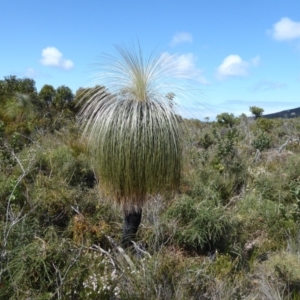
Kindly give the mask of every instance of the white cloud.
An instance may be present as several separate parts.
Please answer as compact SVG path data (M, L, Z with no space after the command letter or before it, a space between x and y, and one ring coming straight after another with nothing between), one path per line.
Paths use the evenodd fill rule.
M197 58L196 57L193 53L190 53L178 55L171 55L167 52L165 52L161 55L167 60L171 59L173 68L175 68L179 78L180 77L191 78L203 84L208 84L208 82L203 75L201 70L196 67L195 63Z
M216 77L220 80L226 79L228 77L238 77L247 76L248 72L249 63L245 61L243 61L241 57L238 55L233 55L233 54L228 56L223 60L222 64L218 67Z
M37 70L31 67L27 67L21 71L13 72L13 75L15 75L19 77L32 78L32 79L41 78L50 78L50 75L45 73L43 73L39 70Z
M290 18L284 17L285 18L281 18L281 20L274 24L273 23L273 28L272 30L268 30L267 33L271 34L274 39L279 41L286 40L290 40L300 38L300 22L296 22L291 20Z
M40 61L41 64L47 66L51 66L61 68L67 70L72 69L74 66L73 62L71 60L63 58L63 55L57 48L53 47L48 47L42 50L42 58Z
M221 64L217 69L216 76L218 80L223 80L230 77L244 77L248 75L248 73L249 67L253 66L257 66L259 65L261 60L259 55L258 55L250 60L250 62L244 61L240 56L235 54L231 54L225 58Z
M271 81L265 79L259 81L250 87L250 90L254 92L261 91L265 91L278 89L285 88L287 84L279 82Z
M25 70L24 75L24 76L30 78L34 78L39 76L39 72L36 70L32 68L29 67Z
M171 45L174 46L178 44L187 42L191 43L193 42L193 38L191 33L185 32L180 32L176 34L175 34L172 39Z

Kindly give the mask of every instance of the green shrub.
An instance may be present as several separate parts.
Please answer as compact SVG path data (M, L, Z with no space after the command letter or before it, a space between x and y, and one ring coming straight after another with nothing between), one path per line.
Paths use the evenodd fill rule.
M256 131L267 132L269 133L274 128L275 122L272 120L270 119L260 118L256 120L255 125L255 129Z
M265 149L270 149L271 145L271 139L266 133L262 132L253 140L252 145L254 148L259 150L260 151L267 150Z
M250 193L245 198L238 202L235 212L235 216L239 221L241 225L239 240L244 243L253 240L253 236L260 235L263 237L259 243L259 251L256 251L256 255L262 254L263 252L272 251L280 249L285 245L287 232L293 233L297 228L297 226L293 220L285 218L280 211L280 205L272 200L264 199L256 193Z
M198 144L206 150L212 145L215 143L215 142L213 138L209 133L205 133L200 139L199 143Z
M218 158L222 159L231 158L236 154L236 144L240 135L239 131L235 128L231 128L231 129L226 130L223 135L218 135L216 131L214 131L214 134L218 142L217 143L217 154Z
M178 227L174 239L180 245L188 249L193 250L208 251L217 248L225 250L233 227L230 219L222 207L211 204L208 202L199 202L192 198L187 196L182 196L175 201L166 212L166 220L170 222L175 221Z
M217 120L218 124L222 125L223 126L229 126L230 128L234 126L236 124L238 124L239 120L239 119L235 117L231 112L231 114L227 113L223 113L218 115L217 116Z
M286 164L285 168L287 176L287 180L292 181L298 180L300 176L300 156L298 155L292 155L294 156L290 156L287 161Z
M266 273L270 275L268 276L274 280L276 278L280 285L284 287L282 293L283 299L299 299L300 287L299 282L300 284L300 272L299 253L295 254L291 253L287 251L280 251L282 252L271 255L268 260L264 263L263 267L264 267Z
M40 236L36 234L31 241L26 243L22 238L22 243L10 251L9 256L9 263L5 269L4 278L4 287L0 291L0 299L25 299L29 297L33 299L50 299L57 298L58 292L62 293L64 281L68 279L63 276L68 274L68 269L78 263L76 260L81 252L80 248L75 250L71 242L67 240L59 240L54 229L50 227L44 234Z
M266 174L265 174L258 176L255 180L255 186L257 194L258 194L264 199L272 200L276 202L277 202L281 201L280 196L277 192L275 187L280 183L274 177L274 176Z

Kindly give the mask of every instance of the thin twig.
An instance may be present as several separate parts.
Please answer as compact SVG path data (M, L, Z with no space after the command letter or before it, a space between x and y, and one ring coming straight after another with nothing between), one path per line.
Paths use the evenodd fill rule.
M92 247L88 248L92 250L97 250L106 255L110 259L111 263L115 269L116 267L116 265L113 259L111 254L107 251L101 248L100 246L93 244Z
M133 244L136 250L146 255L150 258L151 258L151 256L147 251L143 250L133 241L131 241Z
M5 148L9 150L14 158L17 162L22 170L23 174L26 173L26 172L23 166L18 158L12 148L10 148L5 142L4 144Z
M36 208L36 206L31 209L30 211L23 215L22 216L26 203L23 206L19 212L15 215L12 209L11 203L13 199L14 195L15 192L18 186L24 178L30 172L32 164L34 158L32 157L26 169L24 167L19 159L14 152L8 145L4 144L5 147L10 151L12 156L16 160L22 171L22 173L18 178L16 182L13 187L7 202L5 218L5 222L3 234L3 238L1 254L0 255L2 259L6 257L7 254L6 249L8 243L8 239L11 231L14 226L21 221ZM1 265L0 277L0 281L1 279L2 271L3 269Z

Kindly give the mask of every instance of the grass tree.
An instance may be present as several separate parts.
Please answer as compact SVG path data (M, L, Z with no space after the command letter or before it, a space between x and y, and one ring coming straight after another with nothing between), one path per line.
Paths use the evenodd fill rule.
M12 119L16 119L16 121L22 121L26 119L30 119L35 117L38 113L38 111L36 105L35 105L33 97L29 95L20 93L15 93L11 99L9 99L4 107L4 113L7 117Z
M174 57L167 55L151 55L146 60L139 46L123 47L115 46L118 56L106 56L105 61L109 64L100 64L100 71L96 77L98 86L87 99L86 94L79 115L79 119L84 128L83 135L88 138L90 149L95 163L95 167L99 180L100 188L105 194L122 207L124 214L122 245L127 248L135 236L141 221L142 209L145 202L153 195L175 189L179 186L182 163L181 126L180 119L176 113L175 93L185 91L175 83L174 78L178 77L178 70L174 64ZM175 96L170 99L170 93Z

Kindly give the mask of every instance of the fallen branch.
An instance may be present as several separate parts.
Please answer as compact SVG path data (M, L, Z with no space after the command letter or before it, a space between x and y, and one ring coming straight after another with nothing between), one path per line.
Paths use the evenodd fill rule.
M260 156L261 152L257 149L256 150L255 156L253 161L255 164L258 160Z
M285 143L279 147L278 152L279 153L281 153L284 148L288 145L289 141L291 141L291 140L290 136Z

